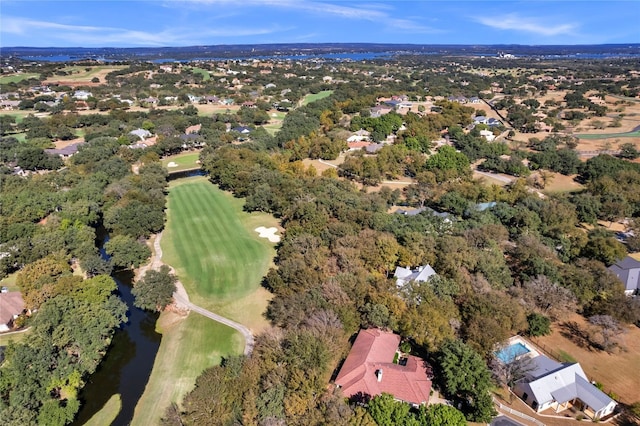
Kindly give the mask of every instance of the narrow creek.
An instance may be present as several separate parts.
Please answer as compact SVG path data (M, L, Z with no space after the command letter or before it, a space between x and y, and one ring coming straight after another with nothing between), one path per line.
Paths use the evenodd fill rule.
M121 410L112 425L116 426L127 425L131 422L135 407L143 393L152 370L153 364L161 342L161 335L154 330L159 314L141 310L133 305L134 298L131 292L134 275L130 270L111 274L117 283L119 296L128 306L128 322L121 327L115 334L111 345L105 357L95 373L91 376L80 394L82 406L72 426L82 426L95 414L96 414L113 395L120 394L122 403ZM109 239L105 232L101 241L102 245ZM106 253L101 249L102 256L107 257Z

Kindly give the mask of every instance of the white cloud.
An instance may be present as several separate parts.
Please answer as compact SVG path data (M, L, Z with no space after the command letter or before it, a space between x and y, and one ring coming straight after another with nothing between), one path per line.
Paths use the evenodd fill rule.
M237 8L245 8L249 6L260 6L311 13L317 15L325 15L345 19L367 21L380 24L382 28L393 28L396 32L413 33L438 33L443 31L423 25L412 19L400 19L393 17L394 9L391 3L370 3L360 2L357 7L346 6L329 2L300 0L173 0L166 0L165 5L172 7L180 7L187 5L198 7L205 5L227 6Z
M537 35L551 37L549 36L565 35L572 34L577 27L574 23L554 24L543 19L539 19L530 17L523 17L516 14L501 15L503 16L495 15L488 17L473 18L478 22L489 27L502 30L512 30L533 33Z
M51 22L34 20L23 18L4 16L1 21L2 25L0 32L12 34L24 34L36 29L49 29L65 31L90 32L101 31L107 28L91 26L85 26L62 24Z
M169 30L160 30L152 32L111 27L104 27L62 24L53 22L33 20L24 18L4 16L1 21L0 33L28 36L50 40L63 40L72 44L86 46L90 45L107 46L111 45L128 46L161 46L199 44L209 42L208 37L239 37L270 34L284 29L279 27L247 28L219 27L206 29L182 28L173 28Z

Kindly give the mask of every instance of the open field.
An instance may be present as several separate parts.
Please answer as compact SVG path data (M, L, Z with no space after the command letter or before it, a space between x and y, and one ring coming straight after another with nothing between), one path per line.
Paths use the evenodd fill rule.
M122 405L121 396L120 394L115 394L110 398L100 411L99 411L90 419L86 422L84 426L98 426L111 425L117 416L120 410Z
M34 73L22 73L20 74L14 74L3 76L0 77L0 84L4 84L15 83L25 80L33 78L38 79L40 78L40 74Z
M549 172L552 176L550 181L546 185L543 192L547 193L570 192L579 191L585 188L584 186L574 180L575 176L566 176L559 173Z
M210 73L209 71L202 68L194 67L190 70L195 74L201 74L203 77L203 81L207 81L211 79Z
M192 312L186 317L170 311L164 311L157 322L157 329L163 336L150 378L144 393L136 407L132 425L158 425L166 409L172 403L180 403L185 395L193 388L196 379L205 369L219 364L223 356L242 354L244 343L242 336L233 329Z
M333 90L324 90L326 91L321 91L315 94L309 94L304 97L301 103L303 106L315 101L322 99L329 96L333 93Z
M570 331L561 323L553 323L552 328L552 334L534 340L538 345L543 345L542 349L549 348L556 353L563 351L579 362L590 380L594 380L603 384L605 392L613 391L626 403L631 403L635 401L640 401L640 374L637 374L640 363L640 328L633 326L626 327L626 333L622 335L621 340L624 349L618 353L612 354L579 346L570 337ZM587 326L586 319L575 313L568 321L575 321L582 330Z
M200 153L198 150L197 152L191 151L163 158L161 162L164 167L170 172L173 172L198 168L201 166L198 162ZM174 167L167 166L171 163L178 165Z
M228 111L232 113L235 113L241 108L237 105L230 105L208 104L200 104L194 105L198 110L198 115L203 116L215 114L223 114Z
M266 327L266 320L261 316L268 301L268 294L259 286L275 254L273 244L264 239L259 239L254 229L259 226L277 226L277 221L271 215L255 213L249 214L242 211L244 201L220 190L202 176L171 182L168 199L167 224L162 242L165 262L175 268L193 303L247 325L255 331Z
M105 83L105 77L108 73L125 68L125 66L106 65L102 66L67 66L61 70L69 74L61 76L57 75L52 76L45 80L46 83L83 83L81 82L90 83L93 78L97 77L101 83ZM86 70L88 67L89 71Z

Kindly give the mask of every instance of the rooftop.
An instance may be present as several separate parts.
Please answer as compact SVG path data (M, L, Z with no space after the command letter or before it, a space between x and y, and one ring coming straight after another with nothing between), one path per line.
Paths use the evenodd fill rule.
M377 329L369 329L360 331L349 354L346 359L335 381L337 385L341 387L345 396L366 395L373 397L382 393L389 393L397 399L416 405L423 404L428 401L431 388L431 381L428 376L428 366L423 359L413 356L408 356L404 365L392 363L400 341L400 336L396 334Z

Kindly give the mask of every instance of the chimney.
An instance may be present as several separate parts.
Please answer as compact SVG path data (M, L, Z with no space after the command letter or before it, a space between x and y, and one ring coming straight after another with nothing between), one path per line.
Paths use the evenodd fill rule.
M383 371L382 369L378 369L376 372L377 380L379 382L381 382L382 381Z

